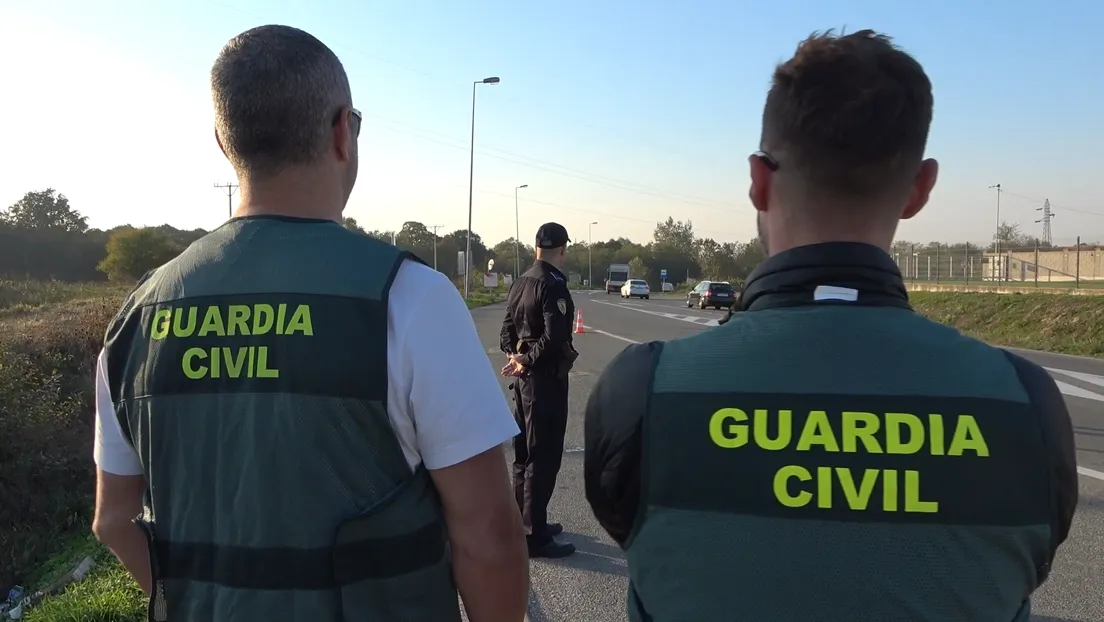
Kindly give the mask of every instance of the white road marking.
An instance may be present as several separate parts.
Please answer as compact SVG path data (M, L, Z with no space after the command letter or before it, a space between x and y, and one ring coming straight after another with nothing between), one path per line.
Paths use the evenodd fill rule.
M648 314L656 316L690 323L710 327L719 325L718 320L710 318L698 316L690 316L663 312L640 308L633 306L628 306L623 303L612 303L601 301L592 301L598 304L601 304Z
M584 330L588 332L600 334L633 344L641 343L639 341L618 335L586 325L584 325Z
M1078 380L1099 386L1104 387L1104 377L1097 375L1054 368L1046 367L1045 369L1050 372L1056 372Z
M1055 379L1055 383L1063 395L1104 402L1104 396L1070 384Z
M1084 467L1079 466L1077 469L1078 473L1082 475L1104 481L1104 472L1097 471Z

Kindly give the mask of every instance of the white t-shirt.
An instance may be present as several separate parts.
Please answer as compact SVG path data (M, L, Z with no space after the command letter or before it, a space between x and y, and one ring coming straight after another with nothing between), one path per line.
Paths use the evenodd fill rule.
M389 294L387 343L388 351L388 416L411 468L423 463L432 470L455 465L513 438L520 433L470 315L455 287L441 272L409 260L400 267ZM138 454L123 434L112 403L104 356L101 351L96 370L96 417L94 459L101 470L118 475L142 475Z

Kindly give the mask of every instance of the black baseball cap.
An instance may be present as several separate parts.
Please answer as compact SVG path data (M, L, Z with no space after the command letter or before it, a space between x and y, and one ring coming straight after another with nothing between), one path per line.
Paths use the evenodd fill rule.
M566 228L557 223L551 222L542 225L538 230L536 236L536 247L542 249L553 249L566 246L570 241Z

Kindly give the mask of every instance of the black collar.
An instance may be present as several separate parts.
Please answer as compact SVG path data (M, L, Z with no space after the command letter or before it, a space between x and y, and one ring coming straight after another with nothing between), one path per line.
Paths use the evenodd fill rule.
M742 311L753 311L771 308L827 304L834 305L885 306L911 309L903 280L896 264L884 250L867 244L847 242L830 242L798 247L774 255L759 265L748 278L739 303Z
M565 280L565 276L563 272L550 263L543 260L535 260L534 266L546 272L552 273L556 278L562 281Z

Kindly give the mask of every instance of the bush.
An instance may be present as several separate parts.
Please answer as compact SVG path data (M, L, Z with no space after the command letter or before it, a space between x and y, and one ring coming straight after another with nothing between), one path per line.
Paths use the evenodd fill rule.
M68 301L32 314L15 314L0 320L0 440L0 557L0 595L14 583L24 581L33 568L53 552L59 538L75 529L86 530L90 524L94 477L91 453L94 389L93 378L95 359L101 346L106 326L122 302L122 297L106 287L109 294L93 299Z

